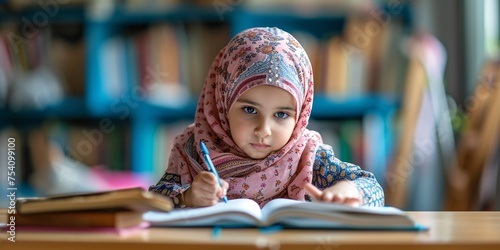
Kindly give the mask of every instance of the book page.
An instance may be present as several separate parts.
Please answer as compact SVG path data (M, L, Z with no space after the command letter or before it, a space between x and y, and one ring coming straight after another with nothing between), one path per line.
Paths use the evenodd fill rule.
M337 203L325 202L314 202L302 201L280 198L281 199L276 199L269 202L262 208L262 215L263 219L265 219L272 214L285 209L290 210L290 209L297 210L310 210L320 212L349 212L365 214L371 214L400 215L405 213L401 210L394 207L366 207L360 206L356 207Z
M198 208L189 208L175 209L167 213L159 212L148 212L143 216L144 220L150 222L152 226L212 226L216 225L221 226L254 226L260 223L261 213L259 205L251 199L235 199L233 200L228 200L228 203L220 202L214 206Z
M262 220L265 221L272 213L281 209L285 207L300 203L302 203L305 201L300 201L289 199L282 198L278 198L270 201L263 207L261 212L262 214Z
M401 210L391 207L354 207L342 204L321 202L309 202L284 199L277 199L266 204L262 211L262 215L263 225L271 225L276 223L292 227L307 228L390 228L396 229L401 228L410 228L414 226L414 222Z

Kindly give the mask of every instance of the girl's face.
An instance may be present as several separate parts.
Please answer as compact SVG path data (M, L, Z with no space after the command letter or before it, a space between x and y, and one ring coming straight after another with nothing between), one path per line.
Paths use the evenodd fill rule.
M296 120L296 106L294 97L286 91L275 86L261 85L252 88L243 93L232 106L229 112L229 125L232 137L237 146L253 159L263 159L273 152L279 150L287 143L291 136L295 126Z

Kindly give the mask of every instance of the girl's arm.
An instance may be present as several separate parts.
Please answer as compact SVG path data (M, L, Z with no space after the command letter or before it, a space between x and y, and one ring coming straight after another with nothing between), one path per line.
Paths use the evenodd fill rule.
M161 194L170 198L171 198L176 208L177 207L181 207L184 203L183 198L183 194L190 186L190 184L184 185L181 184L181 179L179 175L167 172L166 171L156 185L149 186L149 191L156 193Z
M343 162L336 158L330 145L319 145L316 155L316 159L313 168L313 175L312 184L321 190L338 191L344 192L347 197L352 194L352 189L357 189L360 205L367 206L384 206L384 193L382 188L372 173L361 169L359 166L349 163ZM351 190L348 186L352 186ZM350 203L348 199L346 203Z

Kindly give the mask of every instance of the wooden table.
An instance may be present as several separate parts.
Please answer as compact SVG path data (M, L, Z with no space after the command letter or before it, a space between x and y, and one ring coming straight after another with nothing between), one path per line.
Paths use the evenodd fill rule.
M352 231L330 230L285 230L265 234L256 229L223 229L218 237L213 237L213 230L206 228L189 229L161 228L151 228L134 231L127 235L122 235L110 233L40 232L16 232L16 242L11 242L7 240L8 235L4 230L1 234L0 243L0 250L12 250L23 249L27 250L50 249L94 250L103 249L107 250L150 249L245 249L310 249L318 250L367 249L371 250L382 249L437 249L441 250L450 249L500 249L500 212L409 212L417 221L431 228L427 231Z

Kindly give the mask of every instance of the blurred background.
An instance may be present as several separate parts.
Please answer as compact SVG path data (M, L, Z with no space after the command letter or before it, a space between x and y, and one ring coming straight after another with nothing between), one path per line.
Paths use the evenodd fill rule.
M17 197L104 190L137 186L147 187L158 181L166 167L173 139L194 117L197 99L212 60L232 36L247 28L259 26L278 27L294 35L306 50L313 65L315 84L315 99L309 128L319 131L341 160L354 163L374 173L385 189L386 204L408 210L500 210L500 139L500 93L497 89L500 69L496 56L498 51L500 0L317 0L304 1L236 0L39 0L0 0L0 207L8 206L10 193L15 192Z

